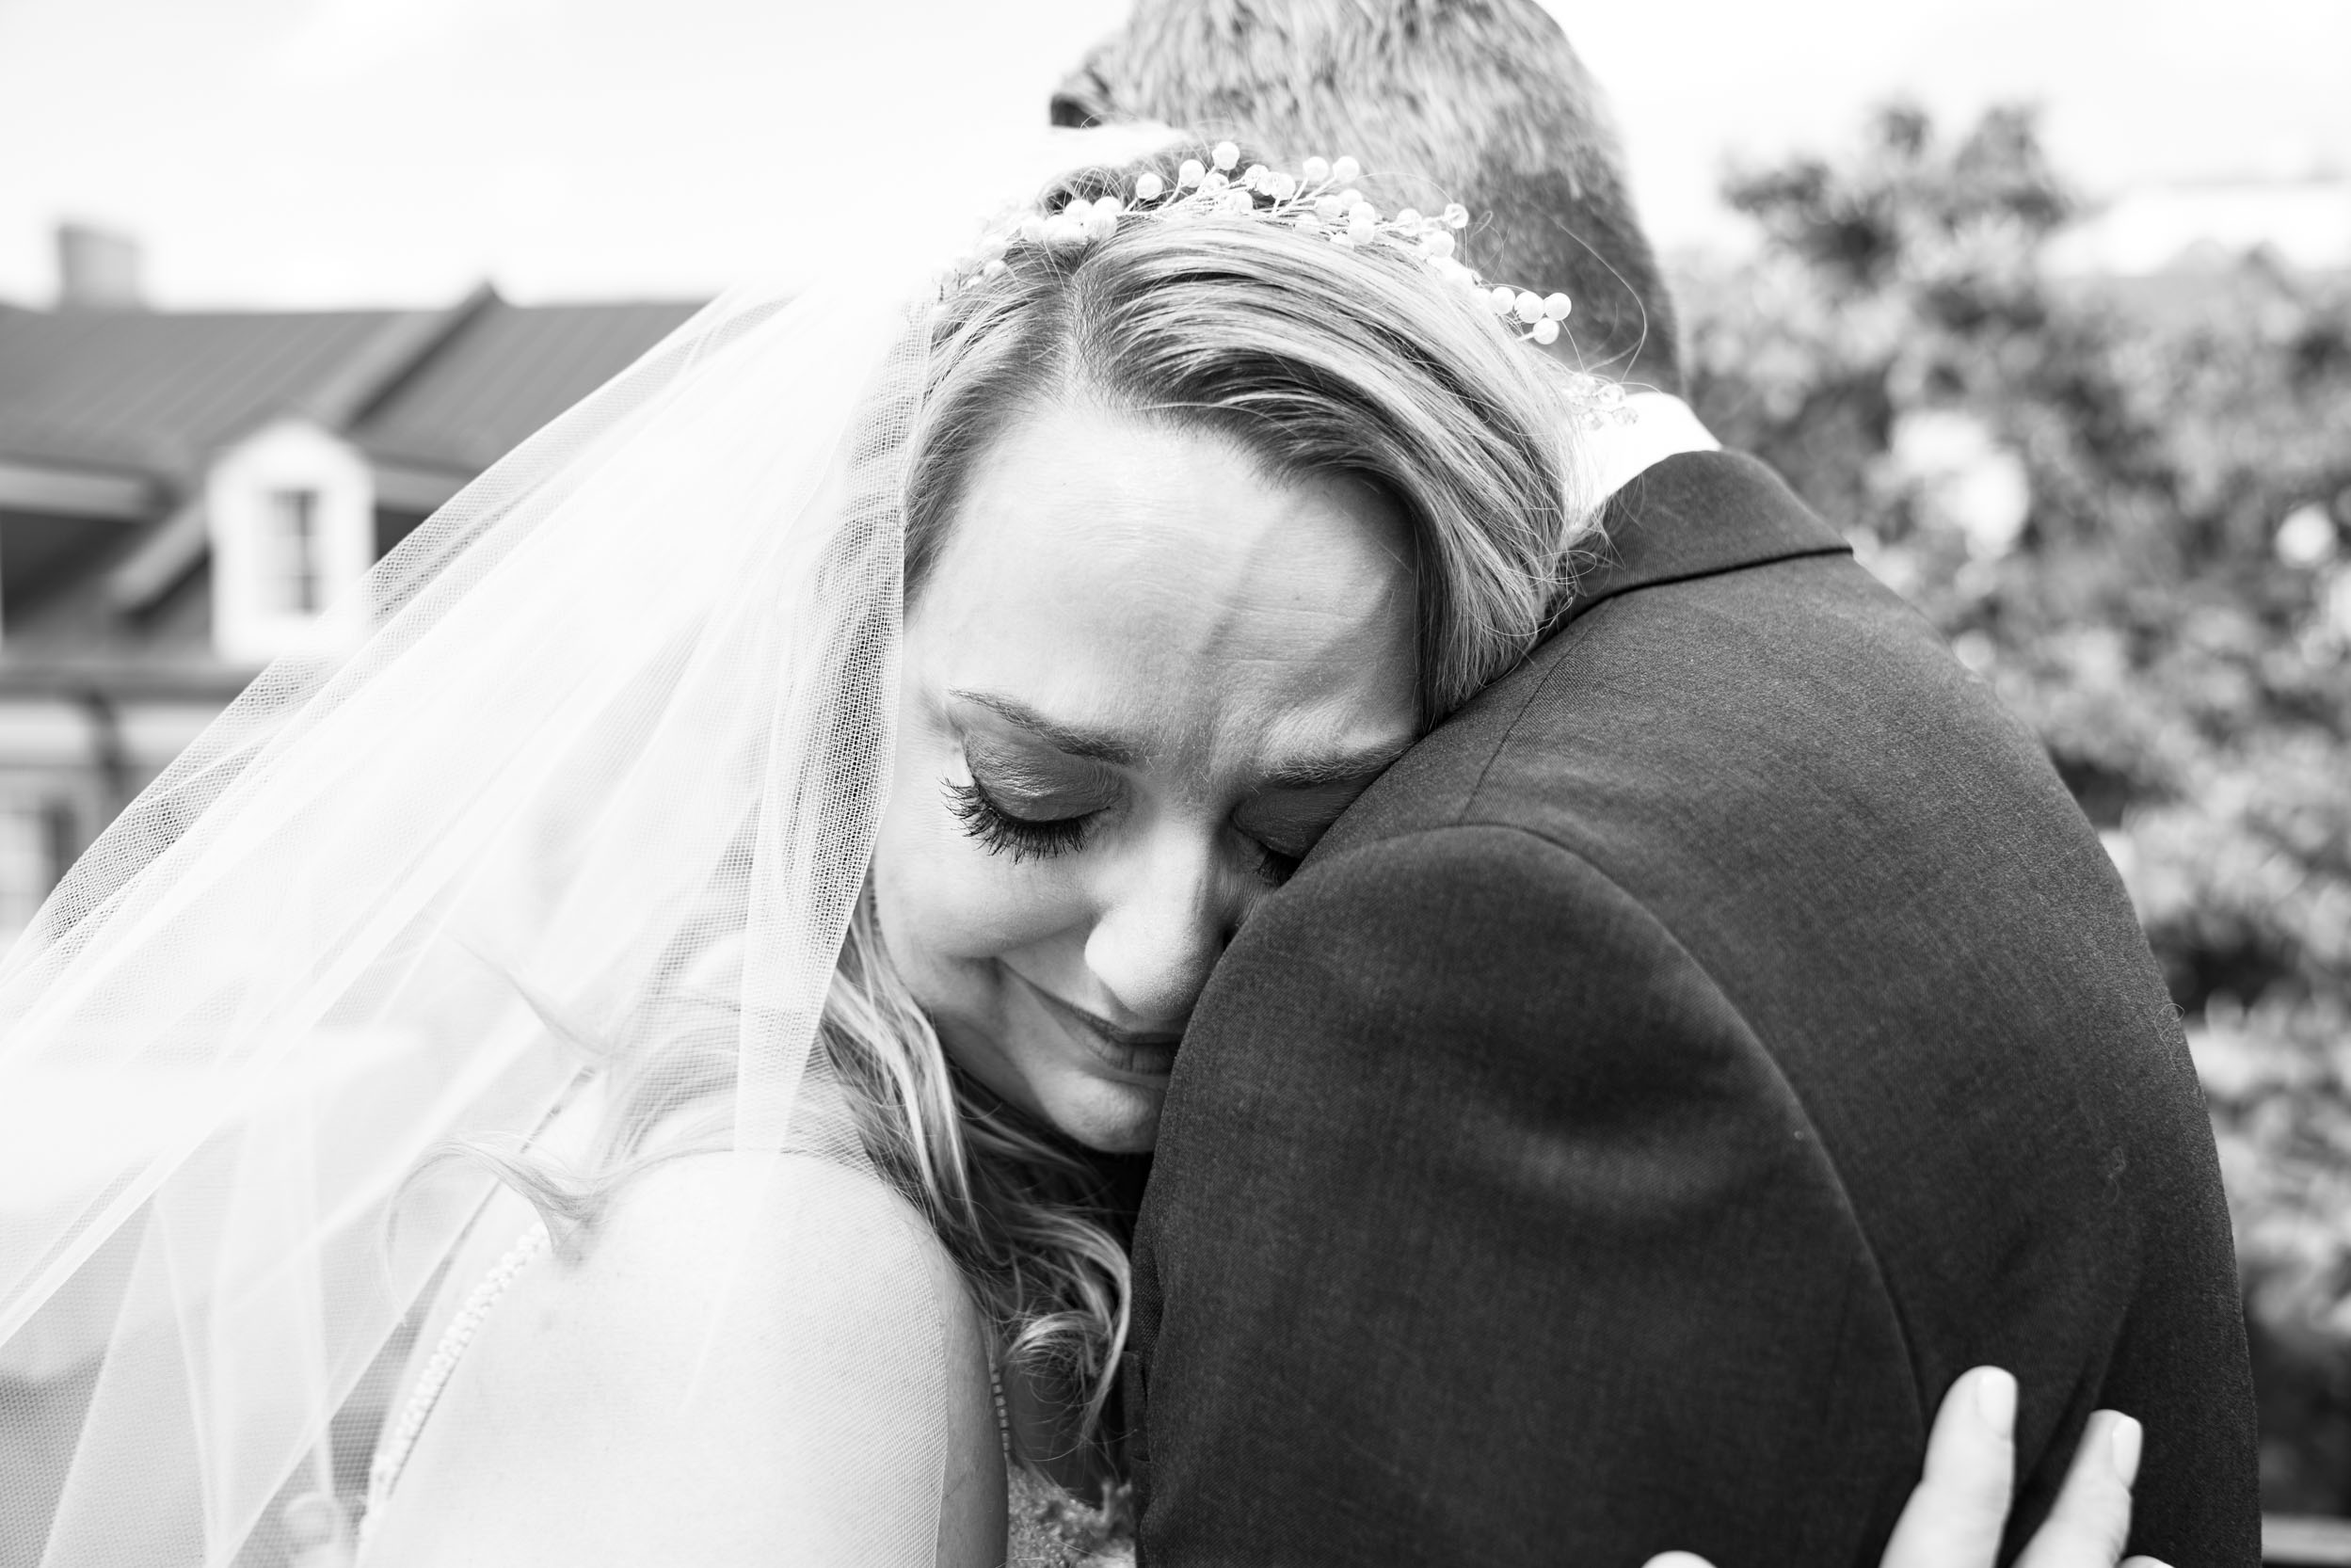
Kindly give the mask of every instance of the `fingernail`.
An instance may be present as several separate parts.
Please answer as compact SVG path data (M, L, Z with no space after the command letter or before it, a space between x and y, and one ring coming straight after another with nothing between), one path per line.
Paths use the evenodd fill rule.
M2018 1385L2013 1376L2001 1368L1986 1368L1980 1373L1976 1394L1979 1412L1987 1426L1999 1435L2007 1436L2012 1429L2016 1411Z
M2143 1427L2138 1421L2127 1416L2117 1415L2110 1440L2113 1463L2117 1473L2126 1486L2134 1484L2140 1461L2143 1445Z

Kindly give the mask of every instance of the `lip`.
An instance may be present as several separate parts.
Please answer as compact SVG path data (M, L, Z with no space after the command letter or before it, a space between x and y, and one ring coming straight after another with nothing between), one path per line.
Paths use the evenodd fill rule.
M1080 1038L1108 1066L1122 1074L1157 1079L1167 1077L1182 1037L1179 1031L1136 1030L1120 1026L1069 1001L1006 968L1004 971L1042 1002L1049 1014Z

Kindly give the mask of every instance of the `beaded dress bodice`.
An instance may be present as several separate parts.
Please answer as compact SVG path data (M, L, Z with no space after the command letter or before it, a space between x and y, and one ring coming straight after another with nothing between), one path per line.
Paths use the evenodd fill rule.
M1008 1534L1006 1568L1132 1568L1132 1544L1108 1528L1104 1515L1014 1459L1000 1376L991 1357L990 1375L1006 1466ZM430 1354L405 1406L381 1439L372 1464L365 1509L357 1529L360 1557L363 1563L371 1525L396 1484L422 1429L474 1335L516 1277L550 1246L550 1235L542 1222L528 1227L467 1297Z

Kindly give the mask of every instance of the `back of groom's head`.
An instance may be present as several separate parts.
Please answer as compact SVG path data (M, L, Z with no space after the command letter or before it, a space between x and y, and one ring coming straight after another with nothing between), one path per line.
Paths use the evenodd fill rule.
M1240 138L1292 166L1308 154L1353 153L1368 168L1417 174L1479 215L1468 259L1492 280L1543 292L1562 288L1575 298L1570 357L1586 367L1679 392L1681 376L1674 307L1629 194L1621 148L1600 90L1557 24L1533 0L1137 0L1125 28L1096 47L1052 99L1052 121L1065 126L1144 119Z

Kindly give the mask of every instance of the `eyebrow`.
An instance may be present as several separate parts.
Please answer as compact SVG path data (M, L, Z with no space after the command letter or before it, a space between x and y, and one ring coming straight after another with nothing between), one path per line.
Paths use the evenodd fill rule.
M1364 782L1383 773L1409 749L1411 741L1400 741L1354 751L1340 751L1297 759L1276 764L1266 772L1265 786L1275 789L1304 790Z
M1137 766L1142 754L1140 748L1113 733L1064 724L1048 718L1016 699L995 694L955 689L949 696L985 709L1013 725L1028 731L1064 753L1124 767Z
M997 694L953 688L949 696L979 706L1067 754L1123 767L1139 766L1143 748L1114 733L1064 723L1049 718L1016 699ZM1354 750L1339 750L1287 760L1270 768L1261 782L1266 789L1307 790L1365 781L1384 771L1411 746L1408 739Z

